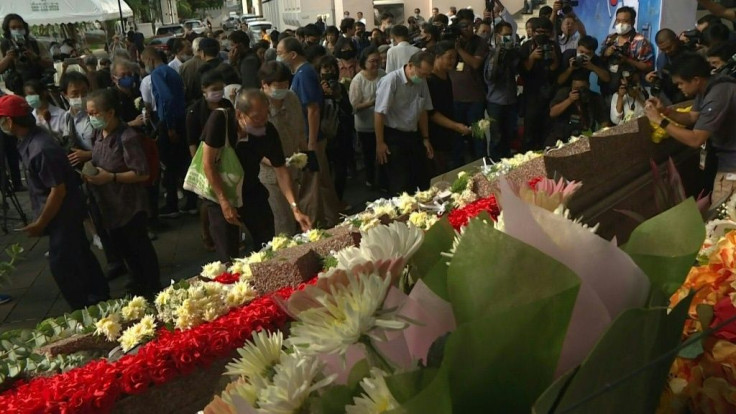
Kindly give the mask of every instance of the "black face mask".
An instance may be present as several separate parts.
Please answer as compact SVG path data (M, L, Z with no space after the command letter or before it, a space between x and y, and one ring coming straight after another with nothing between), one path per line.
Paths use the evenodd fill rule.
M335 54L338 59L349 60L355 58L357 54L356 51L352 50L348 50L344 51L341 51Z
M321 74L321 79L325 81L337 80L338 79L338 75L335 73L323 73L325 74Z

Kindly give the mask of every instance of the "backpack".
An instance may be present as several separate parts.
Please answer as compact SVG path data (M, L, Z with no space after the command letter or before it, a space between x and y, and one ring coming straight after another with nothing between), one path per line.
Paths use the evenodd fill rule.
M320 122L320 131L327 139L331 139L337 136L339 124L339 108L337 102L332 99L326 99L322 108Z

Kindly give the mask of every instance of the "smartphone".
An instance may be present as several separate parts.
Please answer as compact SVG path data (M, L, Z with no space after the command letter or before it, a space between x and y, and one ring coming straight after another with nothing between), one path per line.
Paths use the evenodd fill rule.
M66 58L65 57L64 62L66 65L73 65L78 64L76 65L81 65L81 59L77 58Z

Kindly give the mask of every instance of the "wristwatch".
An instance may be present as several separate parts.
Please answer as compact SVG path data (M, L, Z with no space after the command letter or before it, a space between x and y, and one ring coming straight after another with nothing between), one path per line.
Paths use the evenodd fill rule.
M663 118L661 122L659 124L660 128L665 129L670 123L669 119L665 118Z
M292 209L292 210L296 210L298 207L297 203L295 202L291 202L290 205Z

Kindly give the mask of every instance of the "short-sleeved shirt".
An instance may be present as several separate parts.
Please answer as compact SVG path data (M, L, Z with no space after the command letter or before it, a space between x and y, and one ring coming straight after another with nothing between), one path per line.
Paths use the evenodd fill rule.
M66 112L67 126L64 136L65 135L73 138L73 147L78 149L89 150L93 149L93 142L95 134L95 130L91 125L89 117L85 111L81 110L74 114L70 110Z
M511 105L517 103L517 93L518 89L516 79L517 70L519 63L519 54L511 51L506 52L503 63L503 67L496 68L499 63L499 56L501 52L499 48L493 48L489 53L484 63L484 79L487 88L486 95L486 102L501 105ZM433 99L433 104L437 101Z
M92 163L97 167L102 168L111 173L121 173L132 171L139 175L145 175L149 174L148 162L142 144L142 139L138 131L122 123L117 129L103 138L101 130L96 133L92 153ZM129 222L137 213L147 211L147 194L143 183L131 183L111 182L100 186L91 185L95 199L100 208L104 227L108 229L115 229L123 226Z
M600 128L603 123L608 122L608 114L605 109L605 103L599 94L592 92L588 92L589 101L586 103L579 101L571 105L560 115L552 120L552 126L550 134L554 139L568 139L574 133L578 134L585 131L590 130L594 131ZM550 107L557 105L567 99L571 91L570 87L560 88L550 103Z
M736 122L732 122L736 117L736 83L725 77L712 77L708 85L706 94L697 95L692 108L693 112L698 112L699 116L693 128L695 130L703 130L711 133L710 141L715 149L718 157L718 171L731 172L736 170Z
M84 215L85 210L80 187L80 179L72 169L65 152L47 131L38 127L33 127L26 137L19 139L18 148L22 161L27 170L28 187L31 206L35 216L39 216L43 209L52 188L62 184L66 184L66 193L59 211L53 221L60 220L81 219Z
M560 49L563 54L569 50L576 50L581 36L579 32L576 32L569 38L564 35L558 36L558 42Z
M421 50L405 41L402 41L388 49L387 55L386 72L391 72L403 68L403 66L407 64L412 55L420 51Z
M622 35L628 37L629 48L628 55L639 62L646 62L650 68L647 72L654 68L654 53L651 43L641 34L632 31L631 34ZM614 94L620 82L621 76L624 69L621 64L614 65L609 63L607 68L611 74L611 79L609 83L604 85L601 84L603 93L608 94ZM602 47L601 54L605 52L607 44L617 44L619 35L614 33L608 36ZM605 59L610 62L610 58Z
M153 94L152 80L150 74L141 80L140 88L141 96L143 102L151 106L154 111L156 110L156 102L155 98Z
M294 75L291 86L291 90L296 94L300 101L302 106L302 110L306 127L306 136L309 137L309 124L307 108L310 104L317 103L322 109L324 102L323 92L320 83L319 77L315 69L309 63L303 63L297 70ZM322 139L321 132L317 138Z
M234 110L228 110L226 116L223 111L217 110L212 112L204 128L204 140L207 145L214 148L222 148L225 144L226 133L231 147L235 149L244 171L244 179L242 191L244 203L248 203L248 200L258 196L268 198L268 192L259 180L260 164L263 158L268 159L273 167L280 167L286 164L285 158L278 132L272 123L267 122L265 136L252 136L238 137L237 123Z
M350 84L349 95L350 102L353 107L370 100L375 100L378 82L385 74L384 70L379 69L376 79L370 80L363 76L363 72L358 72ZM356 131L361 132L374 132L374 107L369 107L355 111L354 120Z
M460 62L459 58L456 68L449 73L453 89L456 93L455 100L459 102L485 102L485 85L482 73L483 64L479 69L474 69L466 62ZM484 63L488 53L488 46L484 40L475 34L467 43L464 49L473 56L480 57Z
M427 82L423 80L416 84L406 78L405 69L401 68L388 74L379 80L376 96L375 112L385 115L385 126L405 132L416 132L418 128L418 121L422 111L429 111L433 109L432 101Z
M433 73L427 81L427 83L433 104L433 109L431 113L438 112L449 119L454 120L453 89L453 85L449 77L444 80ZM456 137L456 132L435 123L430 118L429 123L429 133L430 141L434 149L441 151L451 151L453 142Z
M198 146L202 139L204 127L209 118L212 111L207 104L207 102L203 97L189 107L187 111L187 117L186 121L187 131L187 141L189 145ZM218 106L222 108L233 108L232 103L228 100L223 98L219 103Z

